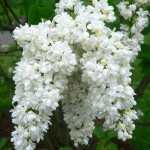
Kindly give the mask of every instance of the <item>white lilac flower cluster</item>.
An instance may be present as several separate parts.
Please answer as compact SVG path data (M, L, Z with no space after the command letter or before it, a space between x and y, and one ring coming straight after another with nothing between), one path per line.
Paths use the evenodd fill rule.
M14 37L17 42L23 49L23 55L14 72L14 79L16 86L15 95L13 99L14 108L12 112L13 123L16 125L15 130L12 134L12 139L16 150L31 150L35 149L35 143L38 143L43 137L45 132L47 132L49 124L51 124L50 118L53 112L58 106L59 101L63 103L64 118L70 130L70 135L76 146L79 144L88 144L88 140L92 135L94 128L94 121L96 118L104 119L104 130L113 129L118 132L118 138L123 140L130 139L135 126L132 121L137 118L136 111L130 109L136 104L134 97L135 93L130 86L131 80L131 68L130 64L134 59L140 50L140 45L143 41L143 36L141 32L148 24L148 11L144 11L139 5L126 3L121 2L118 6L121 14L125 19L129 19L133 14L135 17L132 27L122 24L119 31L110 29L107 24L115 21L116 19L113 7L109 5L107 0L93 0L91 5L85 6L82 0L61 0L56 5L56 14L52 21L42 22L37 25L33 25L29 26L28 24L14 30Z
M52 111L58 107L58 101L63 98L62 94L68 83L67 76L71 75L77 62L76 57L72 49L69 45L67 41L57 41L59 39L53 40L55 36L53 33L53 38L51 36L52 34L48 31L51 27L51 22L47 21L38 25L34 25L30 27L26 24L26 25L20 28L16 28L14 32L14 37L17 41L19 45L23 48L23 57L16 68L15 73L14 79L16 86L15 95L13 99L13 104L17 106L12 111L13 123L17 125L14 132L12 134L13 137L12 140L15 144L15 149L22 150L30 150L35 148L35 142L39 142L43 137L44 132L46 132L50 123L50 116L52 115Z

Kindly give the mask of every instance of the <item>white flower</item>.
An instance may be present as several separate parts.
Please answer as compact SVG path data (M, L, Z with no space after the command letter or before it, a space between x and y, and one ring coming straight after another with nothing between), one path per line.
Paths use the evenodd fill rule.
M120 24L120 31L112 30L107 26L109 22L114 22L116 19L114 8L108 4L108 0L93 0L91 5L85 7L83 1L77 0L61 0L56 5L56 14L52 21L41 22L37 25L26 25L15 28L13 36L17 42L23 49L23 53L21 61L17 65L15 69L13 78L16 84L15 95L13 98L14 109L11 110L12 114L12 121L15 125L15 130L12 134L11 140L14 144L16 150L31 150L35 149L35 143L38 143L44 137L44 133L47 132L53 112L59 105L59 101L61 100L64 113L64 119L69 126L71 139L74 141L74 145L83 144L87 145L89 140L92 136L94 128L94 120L97 118L105 120L103 125L105 130L113 129L118 132L118 138L124 140L132 138L132 133L135 127L133 120L137 119L136 111L130 109L136 104L134 97L135 94L131 86L131 67L130 63L133 62L139 51L141 50L140 45L145 40L141 33L144 28L148 26L148 12L138 7L149 2L146 0L136 0L136 4L129 4L129 2L119 2L118 7L120 14L125 19L130 19L132 27L124 24ZM132 20L133 14L134 16L134 23Z
M146 5L150 5L150 1L148 0L135 0L136 4L139 6L146 4Z
M136 6L135 4L130 5L128 1L123 1L125 2L120 2L117 6L119 10L121 15L126 19L131 19L131 18L133 14L134 12L135 14Z

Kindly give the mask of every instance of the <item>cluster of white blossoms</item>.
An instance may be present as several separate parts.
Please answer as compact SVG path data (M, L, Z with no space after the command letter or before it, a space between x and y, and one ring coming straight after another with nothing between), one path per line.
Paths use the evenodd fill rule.
M38 142L43 138L45 132L47 132L49 124L51 124L50 118L53 111L59 106L59 101L63 103L64 118L70 130L70 135L76 146L79 144L88 144L88 140L92 135L94 128L94 119L104 119L104 130L113 129L118 132L118 138L123 140L130 139L135 126L132 121L137 119L136 111L130 109L136 104L134 97L135 93L130 85L132 72L130 64L137 55L140 50L140 45L143 41L143 36L141 32L144 28L148 26L148 11L145 11L137 5L137 0L135 4L130 4L126 2L121 2L118 6L121 15L126 19L134 18L132 28L122 23L119 31L110 28L106 25L116 20L115 12L113 7L109 5L107 0L93 0L91 5L85 6L82 0L61 0L56 5L56 14L52 21L41 22L37 25L30 25L26 24L14 30L14 37L17 42L23 49L23 55L14 72L14 79L16 86L15 95L13 99L14 108L12 112L13 123L16 125L15 130L12 134L12 139L16 150L33 150Z

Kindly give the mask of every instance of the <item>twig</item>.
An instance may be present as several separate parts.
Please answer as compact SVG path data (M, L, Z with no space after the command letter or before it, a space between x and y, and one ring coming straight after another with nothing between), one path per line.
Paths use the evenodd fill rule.
M150 122L142 122L144 123L140 122L136 122L135 124L137 125L144 126L150 126Z
M9 23L9 25L12 25L10 17L8 12L7 7L4 6L2 1L0 1L0 3L3 9L4 10L7 17L7 19Z
M45 136L45 141L46 143L44 144L49 145L47 146L51 149L49 150L55 150L54 146L49 136Z
M14 29L14 27L13 26L5 25L0 25L0 30L7 31L8 31L12 32Z
M147 86L149 85L150 81L150 76L145 76L141 81L138 86L135 90L135 93L138 95L135 95L135 99L139 98L144 92Z
M10 11L14 17L16 21L20 24L20 22L18 18L14 12L9 5L6 0L4 0L5 5Z

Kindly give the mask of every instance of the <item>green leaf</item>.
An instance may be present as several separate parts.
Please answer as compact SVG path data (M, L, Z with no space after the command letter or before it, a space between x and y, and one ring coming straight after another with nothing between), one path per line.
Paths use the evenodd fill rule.
M109 133L107 134L109 139L110 139L117 136L117 133L114 131L112 130L107 132Z
M54 0L39 0L42 1L43 4L48 4L46 5L50 4L49 5L56 3L56 1Z
M57 8L55 7L56 1L57 0L47 0L50 2L48 2L53 9Z
M98 142L96 149L97 150L102 150L102 145L99 143Z
M0 149L4 147L6 144L8 139L6 138L0 138Z
M59 150L72 150L72 148L68 147L63 147L59 148Z
M12 148L10 147L8 147L3 150L12 150Z
M29 16L28 21L30 25L33 24L38 24L41 20L40 15L38 11L37 5L35 3L33 6L32 4L30 11L29 12Z
M7 0L8 3L12 6L17 6L17 4L18 4L16 0Z
M26 14L28 17L29 11L32 5L36 3L36 0L23 0L23 4L25 5L22 5L26 8L25 9Z
M25 11L29 11L28 16L28 21L30 25L33 24L38 24L41 20L41 18L50 19L52 19L54 17L55 13L55 5L56 1L54 0L34 0L34 2L30 3L32 2L27 2L29 3L29 7L25 8L28 9Z
M109 150L118 150L118 147L115 143L111 142L106 146L106 149Z
M38 7L38 11L39 13L41 18L51 19L54 15L54 11L50 6L46 6L44 7Z
M147 45L143 44L142 46L141 44L141 51L138 56L138 57L142 59L146 59L150 60L150 52L149 45Z
M90 0L82 0L84 5L86 5L84 6L92 5L92 1Z
M146 76L150 76L150 69L149 69L146 67L150 66L150 60L145 59L144 58L140 64L142 71L142 73Z
M146 34L145 37L145 44L141 45L141 51L138 56L138 58L142 59L141 63L140 64L142 71L142 73L146 76L150 76L150 69L146 68L149 66L150 66L150 32Z
M142 31L142 34L145 35L148 33L150 33L150 23L149 26Z
M117 4L116 5L120 3L122 1L120 0L115 0L113 1Z
M98 139L103 141L107 139L107 136L105 132L104 132L102 127L96 124L95 127L94 134L97 138L98 136Z
M76 14L75 13L71 13L71 16L74 20L76 18Z
M144 41L144 45L145 44L150 46L150 31L149 33L145 35Z
M54 11L55 8L56 0L37 0L38 7L39 6L45 6L43 7L47 6L51 7Z

